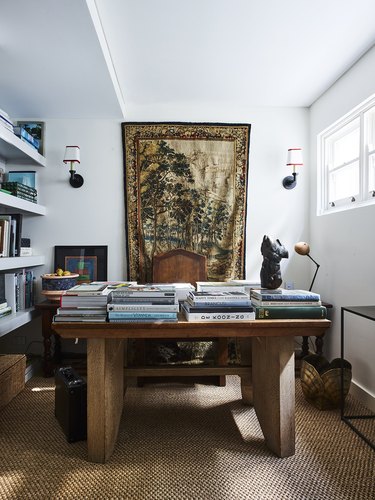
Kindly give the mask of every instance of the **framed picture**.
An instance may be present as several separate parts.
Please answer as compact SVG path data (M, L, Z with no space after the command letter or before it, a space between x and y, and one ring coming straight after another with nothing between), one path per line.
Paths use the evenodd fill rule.
M8 174L8 182L17 182L32 188L36 189L36 171L9 171Z
M42 155L44 155L44 136L45 126L44 122L34 122L36 121L29 122L23 121L19 121L18 120L17 125L23 128L31 135L36 139L39 141L39 147L38 152Z
M107 260L108 246L55 246L54 265L54 269L60 268L66 271L79 274L79 278L77 280L77 284L80 284L93 281L107 281Z

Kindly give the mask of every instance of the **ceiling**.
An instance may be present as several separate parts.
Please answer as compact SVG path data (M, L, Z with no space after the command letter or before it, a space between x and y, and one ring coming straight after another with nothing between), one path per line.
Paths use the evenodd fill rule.
M128 109L155 104L226 103L250 106L309 106L365 53L375 43L375 0L344 1L340 0L285 0L76 0L0 0L0 107L16 118L124 118Z

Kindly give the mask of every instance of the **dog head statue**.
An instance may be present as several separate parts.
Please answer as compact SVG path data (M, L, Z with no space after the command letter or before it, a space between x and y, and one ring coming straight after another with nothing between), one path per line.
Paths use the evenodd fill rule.
M263 256L263 261L260 275L262 288L273 289L279 288L282 283L280 268L280 262L282 258L288 258L289 256L288 251L277 238L275 242L271 241L269 237L265 235L261 245L261 252Z

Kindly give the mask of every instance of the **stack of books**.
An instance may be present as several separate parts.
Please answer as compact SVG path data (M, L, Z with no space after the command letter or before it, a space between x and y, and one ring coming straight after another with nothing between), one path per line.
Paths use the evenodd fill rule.
M322 305L321 299L319 294L310 291L300 290L290 290L279 288L274 290L268 289L252 289L250 295L251 301L254 307L256 319L325 319L327 315L326 307Z
M62 294L60 300L60 305L54 318L54 322L105 322L107 318L107 310L108 294L111 292L106 283L85 283L73 287Z
M125 323L168 322L176 322L179 309L179 304L175 287L165 285L161 286L153 285L139 285L115 290L111 292L107 306L108 318L108 322Z
M9 115L4 110L0 109L0 126L2 126L11 131L12 132L14 131L14 127L12 122L10 119Z
M240 291L218 291L216 292L198 291L196 292L190 292L187 300L182 303L182 309L187 321L200 321L213 322L253 320L255 316L249 296L246 292Z

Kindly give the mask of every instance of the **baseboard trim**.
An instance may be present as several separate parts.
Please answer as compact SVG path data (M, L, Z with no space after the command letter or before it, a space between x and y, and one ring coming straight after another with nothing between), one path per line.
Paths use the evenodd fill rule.
M352 381L351 384L350 390L350 394L358 400L365 406L372 411L375 412L375 397L370 394L356 383Z

